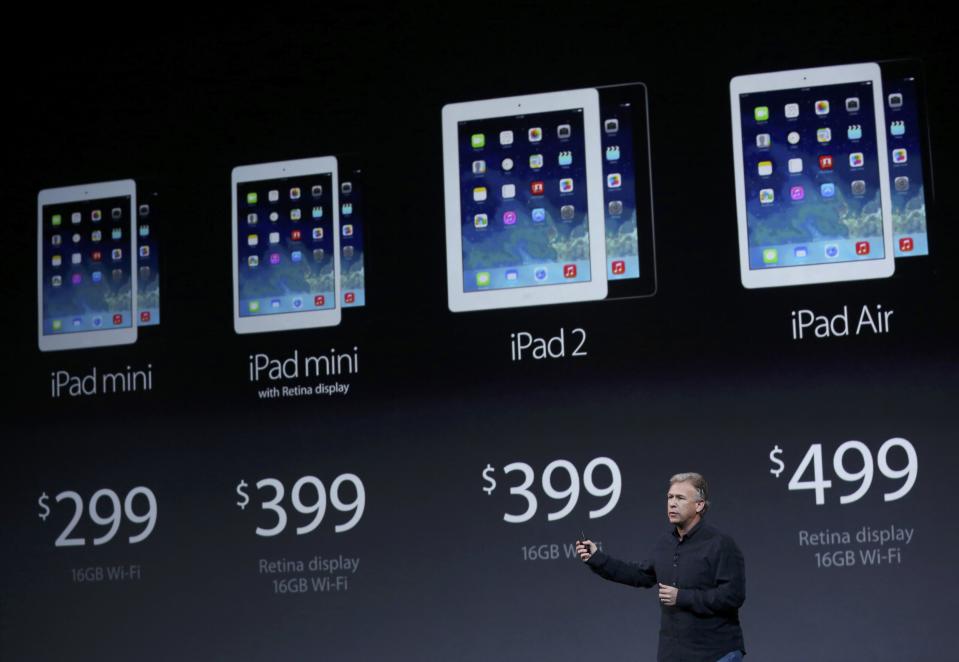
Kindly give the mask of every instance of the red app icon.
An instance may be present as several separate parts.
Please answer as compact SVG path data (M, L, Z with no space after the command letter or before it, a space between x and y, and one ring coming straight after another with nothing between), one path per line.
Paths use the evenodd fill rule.
M99 262L102 258L102 254L100 250L96 250L91 252L91 259L95 262Z
M543 195L545 188L544 182L540 180L537 180L530 183L530 190L531 194L536 195Z
M292 230L291 233L291 240L294 241L300 241L301 237L301 231L297 229L298 230Z
M616 260L612 262L611 269L613 275L620 275L625 274L626 270L626 266L624 261L620 260Z
M151 317L151 313L148 311L142 311L140 314L140 321L145 323L150 321Z
M122 314L114 314L112 320L113 318L113 323L114 325L118 325L122 324L123 320L123 318Z
M904 237L899 239L899 247L901 252L909 252L913 251L914 247L914 243L912 237Z
M563 268L564 277L568 279L576 277L577 273L577 269L575 264L566 264Z
M819 166L821 170L833 170L833 157L830 155L819 155Z
M859 255L868 255L870 252L870 245L868 241L859 241L861 242L856 242L855 246L856 254Z
M325 305L325 296L323 295L316 295L314 298L314 305L317 307L321 307Z
M355 293L353 292L346 292L344 295L344 299L345 303L350 304L354 303L355 301Z

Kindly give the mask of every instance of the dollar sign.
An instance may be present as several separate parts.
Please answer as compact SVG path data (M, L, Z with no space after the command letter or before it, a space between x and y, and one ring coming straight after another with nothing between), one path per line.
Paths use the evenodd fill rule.
M38 501L40 508L43 509L39 514L40 519L45 522L51 511L49 507L46 502L49 498L45 492L39 497Z
M482 473L483 479L490 484L481 488L490 496L497 486L497 482L493 479L491 475L494 471L494 469L489 463Z
M778 465L778 468L773 468L769 472L779 479L781 473L784 471L785 467L784 463L778 456L784 452L777 444L769 455L770 461Z
M241 499L237 501L237 505L242 509L245 509L245 506L249 503L250 499L248 495L244 492L243 488L247 487L248 484L243 480L241 479L236 489L236 493L240 495Z

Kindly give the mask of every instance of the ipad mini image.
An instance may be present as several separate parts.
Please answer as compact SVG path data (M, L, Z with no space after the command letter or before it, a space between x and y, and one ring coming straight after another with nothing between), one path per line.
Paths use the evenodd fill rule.
M738 93L738 117L741 163L738 169L741 223L745 220L748 245L741 249L743 283L749 287L860 279L892 275L893 264L882 104L876 100L882 94L877 65L856 65L803 72L783 72L783 86ZM777 272L767 279L757 272Z
M448 254L451 310L463 310L540 304L601 298L607 293L602 268L605 250L602 238L602 168L600 159L598 97L595 89L454 105L444 108L444 163L446 175Z
M153 186L142 186L138 185L136 214L137 270L138 293L137 298L137 323L140 327L160 325L160 279L158 245L159 220L162 212L160 196Z
M335 157L322 158L234 168L234 292L235 328L238 333L280 330L334 325L340 322L340 308L337 304L339 264L338 181Z
M648 296L654 293L656 280L653 238L653 224L646 89L641 83L599 88L602 123L601 127L602 145L606 250L606 276L609 282L608 299Z
M889 154L889 173L893 227L893 245L896 258L929 255L927 215L932 197L931 188L927 182L930 178L926 129L919 63L915 61L882 62L887 139Z
M365 305L365 265L364 261L365 229L364 182L362 169L349 163L344 163L340 170L340 223L341 299L341 306L345 308L360 307Z
M38 195L38 252L39 348L44 351L124 344L136 342L136 299L135 186L132 180L120 181L44 190Z

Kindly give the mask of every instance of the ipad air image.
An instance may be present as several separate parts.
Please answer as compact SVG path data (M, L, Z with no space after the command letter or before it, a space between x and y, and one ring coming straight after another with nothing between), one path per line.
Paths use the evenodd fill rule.
M340 264L339 182L336 157L330 156L238 167L232 172L233 212L232 216L234 307L234 328L238 334L330 326L340 323L341 309L338 302Z
M38 195L37 237L38 281L38 343L41 351L62 350L134 343L137 339L136 312L137 273L135 267L136 235L136 188L133 180L115 181L42 190Z
M742 285L748 288L767 287L888 277L894 272L891 205L883 90L878 64L868 63L744 76L732 79L730 83Z
M361 307L365 305L365 273L364 256L365 234L365 213L362 169L351 162L340 160L340 222L341 304L343 308Z
M138 183L136 214L136 240L137 244L136 259L138 289L137 298L137 323L140 327L160 325L160 285L158 243L158 223L161 212L160 198L154 186Z
M598 88L600 98L606 249L606 276L608 280L608 299L649 296L655 293L656 282L647 98L645 86L641 83Z
M607 293L603 231L603 174L600 131L599 95L595 88L446 105L442 111L449 309L454 312L602 299Z
M889 153L889 177L891 192L891 207L893 223L893 244L895 257L913 257L929 255L927 219L933 196L923 87L920 62L913 60L880 62L883 75L887 146Z

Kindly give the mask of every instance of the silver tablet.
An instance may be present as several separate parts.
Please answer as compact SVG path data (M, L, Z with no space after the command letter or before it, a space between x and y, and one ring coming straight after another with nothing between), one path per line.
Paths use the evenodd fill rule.
M887 151L880 68L875 62L761 74L732 78L730 87L741 275L742 284L748 288L768 287L888 277L895 271Z
M137 339L136 309L137 275L135 267L136 238L135 231L136 186L132 179L41 190L38 195L37 237L38 344L41 351L62 350L134 343Z
M235 167L232 174L232 248L234 329L238 333L252 333L338 325L342 316L339 303L340 277L340 235L339 209L337 161L334 156Z
M577 90L445 105L442 114L449 309L454 312L602 299L606 294L602 159L598 92L594 89Z

